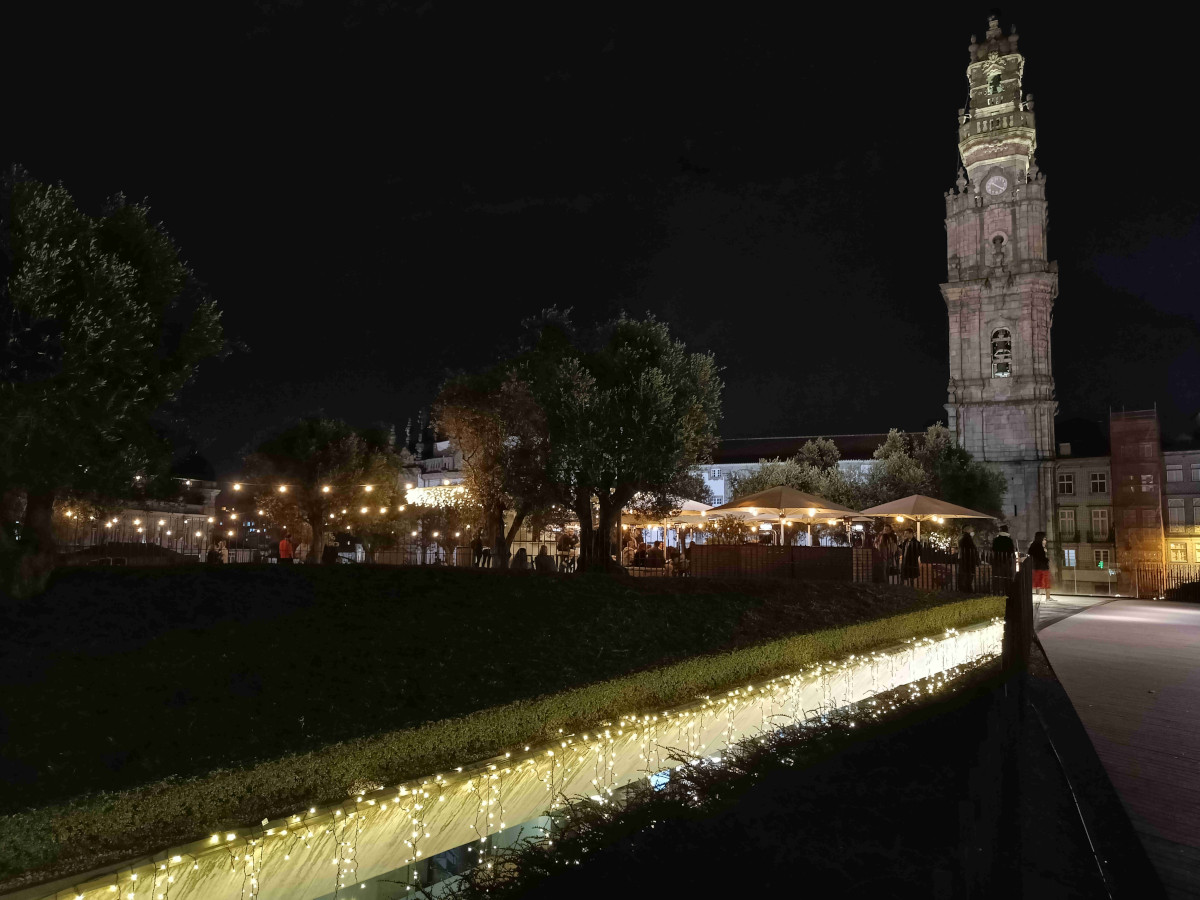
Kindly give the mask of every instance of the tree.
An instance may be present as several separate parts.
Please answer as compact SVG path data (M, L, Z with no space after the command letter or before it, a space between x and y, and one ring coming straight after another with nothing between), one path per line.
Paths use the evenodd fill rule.
M581 525L580 562L583 568L611 568L610 543L622 510L639 493L667 505L691 488L690 469L709 459L716 444L722 386L713 356L705 353L688 353L684 344L672 338L666 325L649 316L641 321L623 315L603 328L594 349L581 348L564 340L568 333L559 321L544 316L533 350L524 365L538 403L545 410L550 440L549 477L566 496Z
M442 387L434 407L434 423L461 453L465 485L479 509L494 546L493 563L500 568L507 567L509 547L526 518L563 499L547 476L550 444L545 413L534 398L529 385L508 362L482 376L452 378ZM506 531L505 511L513 511L513 519Z
M4 255L10 271L0 291L0 483L8 491L24 494L25 508L20 546L6 556L5 580L16 593L27 594L41 588L56 560L52 516L56 500L65 496L121 497L138 477L165 470L169 449L153 428L154 417L192 379L201 360L218 354L224 345L216 303L206 297L166 231L149 220L149 209L116 195L97 218L81 212L64 186L37 183L16 166L4 176L0 200Z
M858 508L862 492L862 482L855 476L847 476L840 467L840 453L832 440L819 438L806 442L794 456L788 459L760 460L758 468L748 473L734 473L732 480L732 496L737 498L780 485L815 494L852 508Z
M915 438L904 435L893 428L874 454L875 461L864 485L864 501L867 506L876 505L916 493L923 493L961 506L1002 517L1002 504L1007 485L1003 474L986 463L975 460L968 451L958 446L947 428L938 423L929 427L923 435Z
M393 432L385 428L356 429L342 421L307 416L261 443L245 460L246 479L259 485L258 505L269 517L294 531L299 526L309 529L309 561L319 563L327 531L344 528L358 533L367 532L372 541L372 551L381 538L381 522L397 521L405 504L400 479L403 467L411 461L406 450L396 450ZM395 530L394 523L383 530Z

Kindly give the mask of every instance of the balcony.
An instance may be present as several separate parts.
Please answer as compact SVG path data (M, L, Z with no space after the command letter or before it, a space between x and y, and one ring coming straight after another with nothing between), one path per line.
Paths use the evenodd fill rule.
M1168 535L1191 535L1200 536L1200 524L1189 525L1185 524L1167 524L1166 529Z
M1087 542L1094 544L1111 544L1115 542L1115 536L1112 529L1101 531L1089 531L1087 534Z
M1077 531L1071 531L1069 532L1062 532L1060 535L1060 541L1063 543L1081 543L1081 534Z

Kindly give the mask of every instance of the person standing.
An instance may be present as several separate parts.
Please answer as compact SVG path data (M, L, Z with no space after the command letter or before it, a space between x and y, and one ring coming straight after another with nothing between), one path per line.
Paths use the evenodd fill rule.
M227 544L225 540L222 539L217 542L216 548L219 556L220 563L227 564L229 560L229 553Z
M973 539L971 526L965 526L958 543L958 591L970 594L973 590L973 581L979 558L979 554Z
M1015 545L1009 533L1009 526L1002 524L999 528L999 533L992 543L992 572L998 580L1000 590L1007 594L1008 587L1015 575L1015 568L1016 550Z
M307 541L302 540L296 548L294 554L295 562L299 564L306 563L309 555L310 545Z
M1032 567L1032 585L1034 591L1044 590L1044 600L1048 601L1052 599L1050 595L1050 565L1048 556L1045 546L1045 532L1038 531L1029 546L1028 555L1028 560Z
M875 537L874 545L881 558L883 569L883 576L882 581L889 581L891 576L898 574L896 559L898 547L898 540L890 524L885 523L880 534Z
M477 531L470 544L472 555L472 563L473 567L480 567L482 562L483 552L483 539Z
M324 539L324 544L322 550L322 557L321 561L323 565L337 564L338 558L338 544L336 536L331 532L326 532Z
M903 581L912 587L920 575L920 565L923 557L924 545L916 536L915 529L906 529L904 542L900 546L899 550L900 560L900 574Z
M294 558L294 548L289 535L285 533L279 544L279 564L284 565L289 565L293 564Z

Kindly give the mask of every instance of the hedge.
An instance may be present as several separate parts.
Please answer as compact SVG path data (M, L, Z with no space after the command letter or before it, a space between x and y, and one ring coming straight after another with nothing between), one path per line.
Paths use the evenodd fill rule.
M213 831L291 814L298 808L345 798L349 786L363 782L396 783L485 758L515 746L548 740L562 729L575 732L624 714L659 710L746 682L793 672L819 661L883 648L911 637L934 635L1003 615L1004 599L984 596L842 627L795 635L723 653L694 657L669 665L557 693L484 709L464 716L351 741L242 768L222 770L188 780L170 779L135 789L99 794L0 818L0 879L28 873L20 882L48 880L195 839ZM17 881L8 881L0 889L17 887Z

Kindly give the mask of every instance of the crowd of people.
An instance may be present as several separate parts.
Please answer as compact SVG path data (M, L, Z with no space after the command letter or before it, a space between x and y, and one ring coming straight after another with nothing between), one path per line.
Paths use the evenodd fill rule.
M638 568L665 569L668 575L683 575L689 570L692 545L687 543L682 549L678 546L665 546L663 541L659 540L648 543L639 536L628 535L620 551L620 564L626 568Z
M915 528L906 528L899 537L888 522L874 538L874 547L879 552L888 580L897 576L902 583L913 585L921 578L921 563L939 561L930 545L920 540ZM983 559L974 539L974 528L966 524L957 543L957 552L952 559L957 575L957 590L968 593L976 590L975 578ZM989 561L992 578L1005 585L1015 576L1018 559L1017 548L1009 533L1009 526L1001 524L992 542ZM1034 590L1044 591L1045 600L1050 600L1050 564L1045 544L1046 533L1038 531L1027 549L1025 558L1032 568Z
M909 526L899 536L890 523L885 523L873 539L882 581L897 581L912 586L921 581L921 564L946 561ZM689 570L693 543L680 546L664 546L662 539L647 543L640 535L629 534L620 550L619 561L624 568L664 569L667 575L685 575ZM547 544L542 544L532 560L526 548L520 546L510 561L510 568L545 573L575 571L574 537L564 531L554 543L558 554L552 555ZM983 560L974 540L974 529L968 525L963 527L956 552L950 560L955 566L958 591L969 593L976 589L975 578ZM1000 525L998 535L993 539L989 560L992 579L1004 584L1015 576L1018 552L1007 525ZM1045 600L1050 601L1050 562L1045 544L1046 533L1038 531L1023 558L1032 567L1033 590L1042 592ZM290 534L285 534L278 544L278 564L290 565L307 560L310 548L306 542L294 543ZM473 567L492 567L492 551L477 533L470 543ZM217 564L229 563L228 544L221 538L207 553L207 562ZM320 561L324 564L336 563L339 549L335 536L327 534ZM871 546L856 532L859 540L853 547Z

